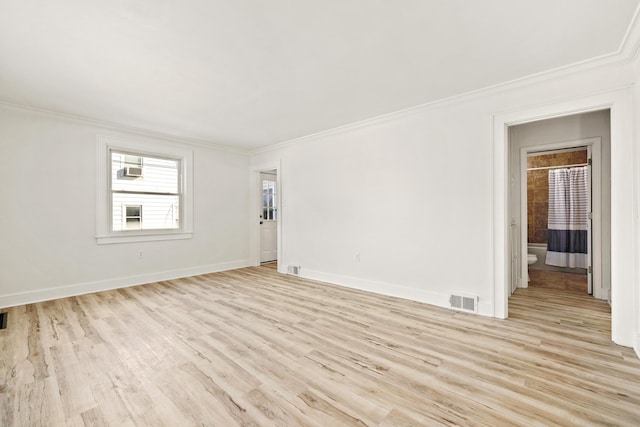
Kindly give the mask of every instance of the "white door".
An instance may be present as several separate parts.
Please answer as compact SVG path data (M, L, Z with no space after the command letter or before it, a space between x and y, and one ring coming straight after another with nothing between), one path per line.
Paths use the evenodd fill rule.
M277 176L273 173L261 173L261 195L262 199L261 203L262 209L259 215L260 225L260 263L277 261L277 217L278 213L277 206L278 195L277 186Z
M592 227L593 223L592 219L593 215L592 190L592 147L587 145L588 169L588 211L587 234L587 268L588 292L590 295L594 295L593 282L593 239L592 241L593 235Z

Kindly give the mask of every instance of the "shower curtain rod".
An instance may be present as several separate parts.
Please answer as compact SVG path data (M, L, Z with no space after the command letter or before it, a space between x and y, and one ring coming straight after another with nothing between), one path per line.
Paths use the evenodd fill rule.
M551 166L543 167L529 168L525 169L528 171L543 170L555 169L564 168L578 167L583 166L587 166L590 164L588 163L583 163L579 164L564 165L558 166Z

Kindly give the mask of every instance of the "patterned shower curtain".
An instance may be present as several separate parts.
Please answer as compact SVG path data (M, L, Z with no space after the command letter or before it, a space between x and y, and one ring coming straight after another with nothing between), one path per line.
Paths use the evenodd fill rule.
M548 178L549 186L548 231L548 245L545 264L561 267L586 268L588 264L587 253L588 246L587 237L589 206L588 177L588 166L574 168L550 170Z

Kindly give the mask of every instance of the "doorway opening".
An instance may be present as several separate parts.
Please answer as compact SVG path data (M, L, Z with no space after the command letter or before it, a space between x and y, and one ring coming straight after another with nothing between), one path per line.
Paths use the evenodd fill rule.
M634 238L636 227L634 220L635 170L633 98L631 88L625 87L618 90L546 103L541 105L499 113L494 116L493 148L493 234L492 245L493 261L491 295L494 317L504 319L508 317L509 311L510 279L511 275L510 206L513 201L510 192L512 178L510 160L514 150L509 142L509 131L513 126L586 113L606 110L610 117L610 160L602 162L609 165L609 172L602 175L610 178L606 185L610 189L609 212L610 235L603 238L603 243L609 243L609 273L603 276L610 277L611 338L616 344L633 347L638 342L633 325L633 317L636 312L634 283L637 275L637 251Z
M610 130L610 110L601 110L510 126L508 131L510 159L509 166L511 181L509 191L509 210L511 269L509 296L518 288L536 287L588 294L597 299L610 300L611 249Z
M595 287L593 282L594 236L601 240L600 215L597 215L595 228L593 211L600 212L600 191L593 192L593 167L592 150L592 145L586 145L569 148L539 151L531 148L522 148L521 189L521 223L527 234L521 233L527 244L514 250L527 254L527 265L521 262L518 287L545 287L594 295L594 288L598 290L596 297L600 297L602 287L601 276L597 273ZM599 273L601 263L599 259L598 266L595 270ZM598 172L594 180L601 181ZM593 139L593 144L600 144L599 140ZM588 141L575 141L579 144Z
M249 265L253 266L268 265L275 268L279 273L281 270L284 248L282 237L283 231L283 201L282 192L283 185L280 161L273 161L250 166L249 171L249 180L250 184L249 193L249 237L250 241L249 250Z

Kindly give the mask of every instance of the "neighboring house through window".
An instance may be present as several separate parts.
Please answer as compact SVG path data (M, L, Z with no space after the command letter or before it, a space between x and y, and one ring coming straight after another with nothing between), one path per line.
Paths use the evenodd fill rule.
M143 230L160 229L180 229L179 216L175 215L179 210L182 197L180 189L180 179L181 160L176 158L163 158L156 156L126 153L112 149L109 153L111 157L111 186L113 214L112 231L138 229Z

